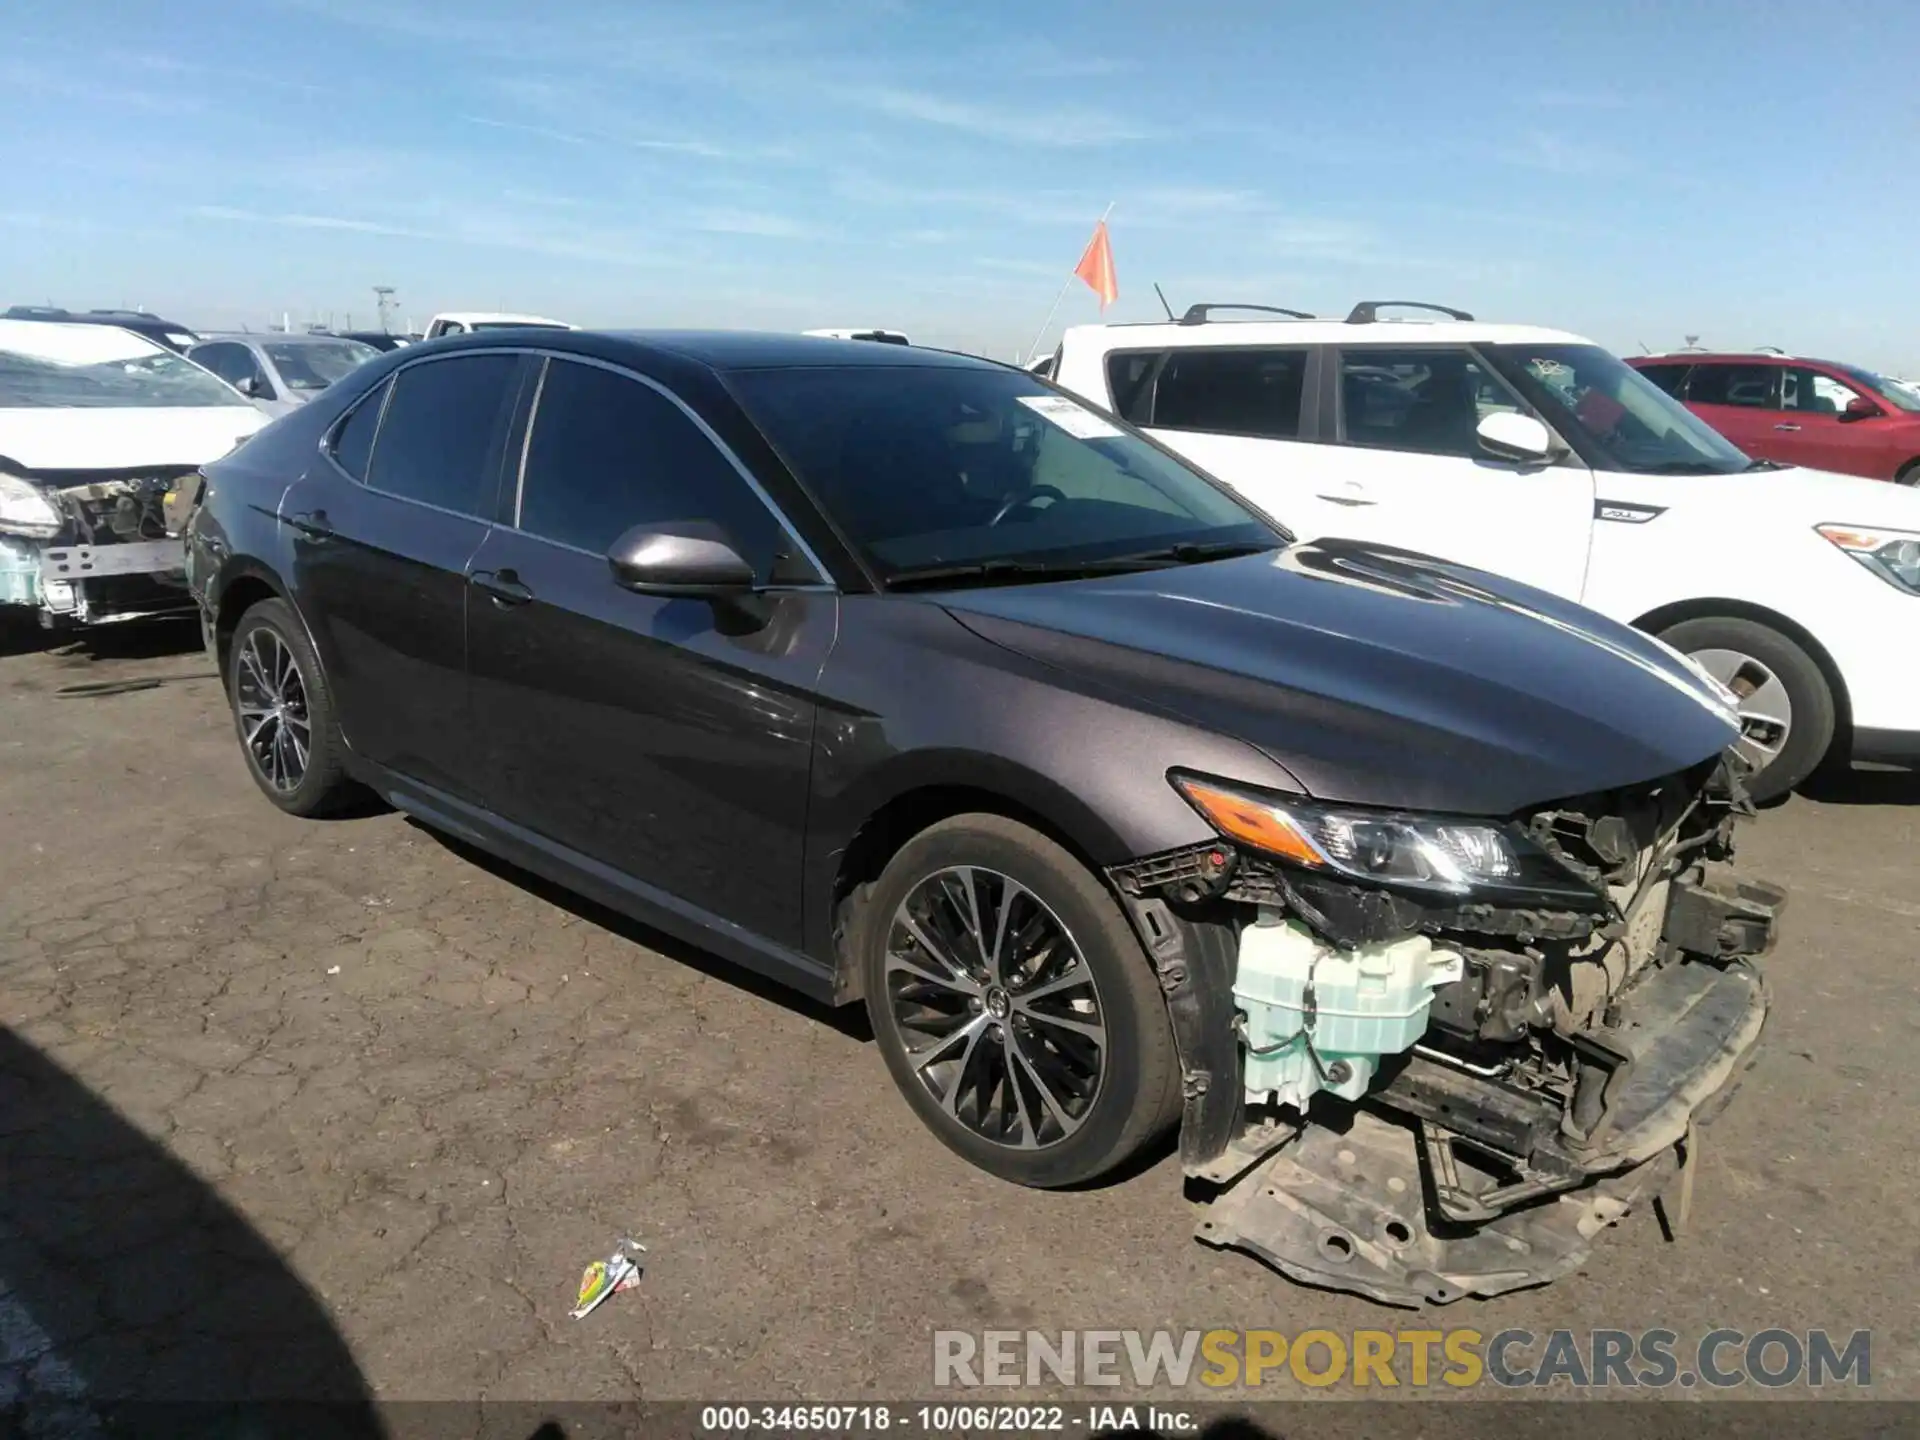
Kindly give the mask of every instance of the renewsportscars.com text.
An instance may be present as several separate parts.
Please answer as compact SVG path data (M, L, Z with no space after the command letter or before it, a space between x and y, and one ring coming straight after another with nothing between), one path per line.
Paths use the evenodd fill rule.
M937 1331L933 1337L933 1382L940 1387L1025 1386L1131 1386L1137 1389L1285 1385L1371 1389L1475 1386L1604 1388L1867 1387L1872 1383L1870 1331L1715 1329L1692 1339L1660 1328L1533 1331L1454 1328L1334 1331L1330 1329L1170 1331Z

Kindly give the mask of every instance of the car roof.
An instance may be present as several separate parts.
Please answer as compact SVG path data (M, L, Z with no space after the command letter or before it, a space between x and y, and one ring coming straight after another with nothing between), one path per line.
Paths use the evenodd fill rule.
M505 312L449 311L438 313L431 318L435 321L452 321L467 324L491 322L510 322L531 323L558 328L573 328L567 322L527 313Z
M883 368L972 368L1001 371L1010 367L979 357L941 350L772 332L675 330L572 330L535 338L502 331L430 341L431 348L466 349L536 346L551 350L571 350L607 359L672 359L691 362L720 372L768 369L866 367Z
M66 320L28 319L0 317L0 347L4 347L9 338L25 338L29 332L44 332L47 327L99 329L104 322L93 320ZM119 328L141 341L163 351L167 348L160 345L149 336L126 325L109 325L108 328Z
M1211 321L1200 324L1173 322L1076 326L1065 332L1069 346L1108 349L1332 345L1388 348L1434 344L1593 344L1586 337L1552 328L1473 321L1424 321L1385 319L1364 323L1315 319L1276 321Z
M196 333L190 327L147 312L98 310L87 312L73 312L54 307L12 306L0 318L37 323L61 323L116 326L122 328L157 329L182 333Z
M1794 364L1821 366L1839 371L1859 370L1864 368L1837 361L1770 350L1760 351L1703 351L1688 350L1630 357L1631 363L1692 364L1698 363L1771 365Z
M202 336L195 346L212 343L291 344L338 343L355 337L329 333L267 331L269 332L219 332Z

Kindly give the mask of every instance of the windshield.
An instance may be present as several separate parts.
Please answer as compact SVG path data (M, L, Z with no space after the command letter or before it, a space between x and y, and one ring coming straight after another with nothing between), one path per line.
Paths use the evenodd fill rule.
M1283 543L1285 536L1201 475L1099 413L1019 372L968 368L864 366L746 371L729 378L744 406L826 511L884 580L901 578L913 571L970 565L1070 566L1179 548L1266 549Z
M333 342L267 343L262 348L289 390L303 392L319 391L345 376L368 360L377 358L379 352L371 345L345 339Z
M1497 368L1596 469L1642 473L1701 474L1732 473L1752 468L1750 458L1629 365L1597 346L1574 344L1509 344L1484 347Z
M1920 390L1910 383L1891 379L1858 367L1838 364L1835 369L1872 391L1890 404L1903 411L1920 412Z
M246 401L219 380L180 355L122 329L103 325L0 322L0 408L251 408Z

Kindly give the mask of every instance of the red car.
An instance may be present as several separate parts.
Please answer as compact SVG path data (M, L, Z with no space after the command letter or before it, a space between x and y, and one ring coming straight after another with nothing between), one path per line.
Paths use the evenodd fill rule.
M1920 393L1856 366L1770 353L1688 353L1635 357L1627 361L1656 385L1685 404L1751 457L1911 485L1920 484Z

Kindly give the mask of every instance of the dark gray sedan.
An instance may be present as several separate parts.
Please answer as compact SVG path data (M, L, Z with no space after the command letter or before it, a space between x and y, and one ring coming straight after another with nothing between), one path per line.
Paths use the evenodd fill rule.
M367 788L424 821L831 1004L863 1002L893 1080L935 1136L985 1170L1025 1185L1066 1186L1113 1173L1177 1127L1182 1165L1218 1194L1198 1232L1307 1280L1399 1303L1437 1302L1551 1279L1580 1263L1594 1234L1673 1175L1696 1115L1726 1093L1759 1035L1777 890L1723 877L1743 793L1733 711L1679 656L1644 635L1529 587L1407 553L1332 541L1306 546L1150 439L1024 371L928 349L792 336L488 333L381 356L208 469L204 500L189 526L190 571L251 775L274 805L314 816Z

